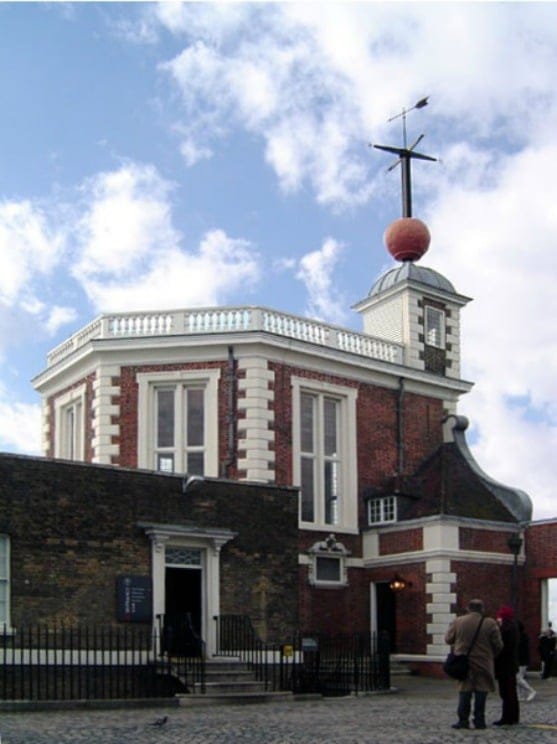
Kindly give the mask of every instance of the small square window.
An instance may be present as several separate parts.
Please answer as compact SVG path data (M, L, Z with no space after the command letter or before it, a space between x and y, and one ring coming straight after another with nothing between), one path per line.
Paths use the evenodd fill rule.
M324 540L315 543L308 551L311 558L309 564L309 581L310 585L334 588L341 588L348 585L347 567L346 563L349 552L343 544L337 541L335 536L331 534Z
M397 505L395 496L390 496L373 499L368 502L368 524L376 524L390 522L395 522L397 519Z
M316 581L341 582L341 561L339 557L330 557L316 556Z

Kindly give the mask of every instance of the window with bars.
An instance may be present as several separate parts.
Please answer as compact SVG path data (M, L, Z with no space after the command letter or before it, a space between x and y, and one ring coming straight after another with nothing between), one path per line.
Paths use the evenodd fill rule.
M395 522L397 519L396 496L388 496L380 498L373 499L368 502L368 525L390 522Z

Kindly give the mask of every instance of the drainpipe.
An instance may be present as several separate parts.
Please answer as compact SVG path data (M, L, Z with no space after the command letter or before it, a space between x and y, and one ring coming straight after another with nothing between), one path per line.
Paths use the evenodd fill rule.
M227 477L229 468L235 464L235 444L236 410L235 404L236 394L236 386L237 382L236 375L236 366L233 346L228 346L227 374L228 395L227 406L227 457L225 461L221 463L221 477Z
M397 415L397 451L398 455L397 474L401 476L404 471L404 413L403 409L404 395L404 380L401 376L399 379L399 384L396 409Z

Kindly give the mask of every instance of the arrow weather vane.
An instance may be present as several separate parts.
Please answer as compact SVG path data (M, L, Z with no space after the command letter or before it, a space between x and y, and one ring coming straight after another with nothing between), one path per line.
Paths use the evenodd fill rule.
M406 116L409 111L422 108L428 105L428 97L421 99L413 106L409 109L403 109L401 113L392 117L387 121L390 122L401 117L403 121L403 147L399 148L390 146L377 145L373 145L374 148L396 154L399 159L388 168L388 172L392 170L400 163L401 167L402 185L402 207L403 217L412 217L411 170L411 159L418 159L432 161L437 161L436 158L417 152L413 149L423 140L424 134L421 134L409 148L407 145Z

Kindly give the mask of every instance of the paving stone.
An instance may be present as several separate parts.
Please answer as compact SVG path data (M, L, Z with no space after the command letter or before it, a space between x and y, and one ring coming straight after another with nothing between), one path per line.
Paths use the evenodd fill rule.
M398 688L394 693L342 698L318 698L252 705L228 705L157 708L150 707L95 710L90 709L8 713L0 714L1 744L241 744L315 744L319 742L342 744L444 744L465 742L469 744L554 744L557 740L557 678L533 684L539 693L533 702L521 704L521 725L502 728L489 727L484 731L456 731L450 728L456 719L457 692L452 682L409 677L395 682ZM488 724L499 717L501 706L498 695L488 696L487 713ZM153 725L155 721L167 715L167 722L161 726Z

